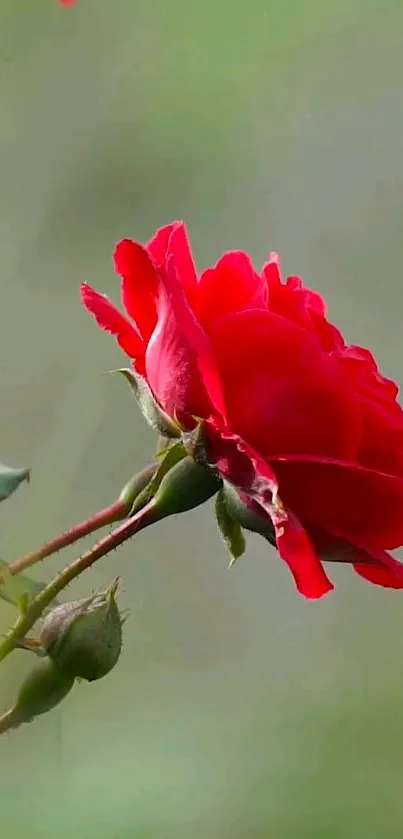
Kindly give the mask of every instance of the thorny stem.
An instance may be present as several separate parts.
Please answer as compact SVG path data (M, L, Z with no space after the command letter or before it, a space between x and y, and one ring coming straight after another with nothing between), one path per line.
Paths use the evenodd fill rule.
M7 570L11 575L15 575L42 560L58 552L64 548L73 544L86 536L103 527L114 523L124 518L127 513L127 505L123 502L119 500L97 513L92 517L78 524L52 540L48 541L40 548L26 554L9 564ZM5 581L0 579L0 583Z
M147 514L152 511L153 501L119 526L67 566L32 600L25 612L20 614L11 630L7 633L0 644L0 662L4 659L19 643L27 634L46 608L63 589L84 571L90 567L98 560L127 541L135 532L149 522Z
M129 514L134 501L153 477L157 467L157 463L151 463L137 474L128 482L115 502L89 518L76 525L57 537L45 543L42 547L24 555L8 565L7 571L10 575L15 575L42 560L77 542L81 539L100 529L123 519ZM0 576L0 586L5 580Z

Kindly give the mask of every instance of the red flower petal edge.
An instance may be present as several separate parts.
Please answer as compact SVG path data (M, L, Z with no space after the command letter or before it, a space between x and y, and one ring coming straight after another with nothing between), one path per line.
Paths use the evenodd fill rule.
M324 534L315 539L315 544L322 546L318 548L322 559L326 561L348 563L352 565L357 574L371 583L387 588L403 589L403 564L398 561L387 552L383 550L376 550L357 547L343 540L330 538Z
M81 288L81 298L84 306L95 318L98 325L104 330L115 336L120 346L127 355L134 360L142 359L144 355L144 346L141 338L134 325L129 322L127 318L122 315L105 295L99 293L86 283L82 283Z

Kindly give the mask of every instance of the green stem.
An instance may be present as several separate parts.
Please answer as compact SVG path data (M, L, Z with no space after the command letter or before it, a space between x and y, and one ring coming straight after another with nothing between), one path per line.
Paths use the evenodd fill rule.
M4 733L20 726L23 721L18 711L14 707L0 715L0 734Z
M63 589L84 571L90 567L98 560L127 541L131 536L148 522L147 512L153 510L153 501L102 539L95 545L63 569L32 601L25 612L19 615L14 625L0 643L0 662L4 659L19 643L27 634L46 608Z

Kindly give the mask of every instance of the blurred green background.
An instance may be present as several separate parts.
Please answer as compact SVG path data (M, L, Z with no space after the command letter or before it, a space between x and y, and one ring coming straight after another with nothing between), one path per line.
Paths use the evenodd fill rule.
M112 339L99 332L79 304L78 283L86 279L118 300L110 256L116 239L128 235L147 241L157 227L179 217L187 221L199 268L214 262L227 247L246 248L260 265L271 248L281 251L284 271L298 274L327 297L331 315L352 342L372 346L386 374L402 382L403 234L403 5L401 0L220 0L80 0L69 10L52 0L2 0L0 10L0 202L1 288L0 333L1 461L33 467L32 483L1 509L0 555L11 560L114 499L126 479L148 461L155 444L123 382L102 373L123 361ZM225 553L207 507L147 532L89 572L68 594L86 593L121 573L124 583L123 605L131 608L120 664L104 682L79 685L59 710L0 740L0 826L6 839L182 839L386 839L403 836L403 594L372 588L345 567L331 570L337 591L316 604L298 597L288 571L261 540L251 538L248 554L229 575ZM11 703L28 662L22 651L3 664L0 697L3 707ZM34 571L46 579L62 564L60 555ZM7 628L13 611L0 603L0 628Z

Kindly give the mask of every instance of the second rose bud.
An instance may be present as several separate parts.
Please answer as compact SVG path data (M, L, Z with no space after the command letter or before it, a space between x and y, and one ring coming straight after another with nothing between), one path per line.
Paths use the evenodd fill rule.
M59 670L68 677L79 678L89 681L97 680L108 674L116 664L120 654L122 645L122 618L117 605L116 596L118 581L115 581L107 590L86 598L59 605L46 616L43 623L40 640L43 649Z

